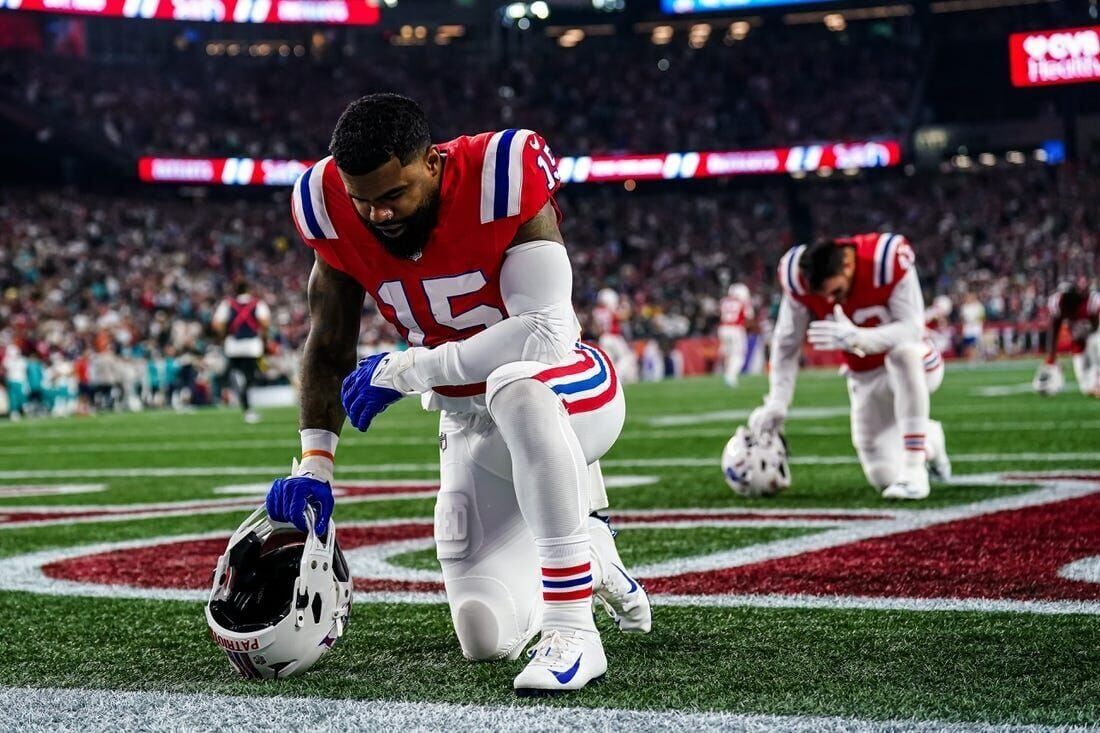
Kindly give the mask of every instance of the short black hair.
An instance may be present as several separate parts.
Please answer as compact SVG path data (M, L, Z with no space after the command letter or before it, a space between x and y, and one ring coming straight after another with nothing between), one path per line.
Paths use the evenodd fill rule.
M799 264L800 273L813 293L820 292L826 280L841 273L844 265L844 245L847 240L821 239L806 247L801 256Z
M404 166L411 162L416 154L424 152L431 143L427 118L419 105L408 97L391 93L377 93L362 97L349 104L338 120L328 149L339 168L350 175L362 175L379 168L395 155Z

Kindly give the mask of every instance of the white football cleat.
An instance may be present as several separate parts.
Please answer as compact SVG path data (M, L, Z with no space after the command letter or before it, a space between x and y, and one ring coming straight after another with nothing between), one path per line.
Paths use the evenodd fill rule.
M613 535L608 524L598 517L590 517L589 522L594 576L593 599L604 607L621 631L628 632L649 633L652 625L652 616L650 603L644 587L626 572L616 547Z
M548 695L582 689L585 685L602 677L607 672L607 662L598 630L544 630L540 641L527 652L531 660L521 673L514 679L514 688L519 696Z
M946 442L945 435L942 425L939 421L929 420L926 438L928 443L928 452L930 456L930 467L932 475L940 481L948 481L952 475L952 469L950 460L946 450Z
M928 471L923 465L903 467L897 479L882 491L883 499L908 500L920 500L929 496L930 490Z

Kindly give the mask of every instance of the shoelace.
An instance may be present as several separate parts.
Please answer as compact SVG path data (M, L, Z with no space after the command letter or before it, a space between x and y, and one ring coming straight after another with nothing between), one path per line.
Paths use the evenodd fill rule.
M621 611L617 612L609 601L598 592L593 593L594 600L598 602L612 619L618 619L620 615L627 613L638 605L637 599L627 602L623 600L630 594L628 581L617 573L610 573L604 570L602 587L622 603Z
M575 636L566 637L560 631L552 630L545 634L536 645L526 652L528 657L532 659L532 663L542 666L555 667L565 662L568 655L571 655L578 641Z

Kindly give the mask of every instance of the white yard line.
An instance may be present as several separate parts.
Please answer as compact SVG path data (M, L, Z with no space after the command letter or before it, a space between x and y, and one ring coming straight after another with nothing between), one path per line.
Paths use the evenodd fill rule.
M30 731L79 730L84 732L138 729L152 731L239 731L245 721L257 721L264 730L361 731L512 731L534 733L565 731L635 731L760 733L779 730L789 733L825 733L891 731L895 733L1055 733L1075 733L1085 728L1065 726L1015 725L945 721L880 720L846 717L791 715L758 715L737 713L552 707L545 705L471 705L383 700L357 700L275 696L232 696L217 694L76 689L0 687L0 723L5 729Z
M197 466L64 469L0 470L0 480L59 479L76 478L189 477L255 475L286 475L287 464L247 466ZM1053 463L1069 461L1100 461L1100 452L1038 452L951 454L953 463L973 463L1030 462ZM601 465L606 468L633 468L717 467L719 462L716 457L682 457L643 459L601 459ZM339 465L341 476L384 473L438 473L438 463L380 463L359 465ZM855 455L815 456L794 456L789 460L792 465L854 465L858 463Z
M29 436L19 441L4 441L11 444L0 445L0 455L24 455L31 451L36 455L59 454L164 453L190 453L194 451L225 450L262 450L274 448L285 449L289 456L298 450L297 439L282 431L282 435L268 438L252 438L240 440L192 440L194 433L181 433L179 440L86 443L74 440L63 444L48 444L39 436ZM1030 430L1071 430L1100 428L1100 421L1090 420L1058 422L1015 420L1017 421L951 422L945 427L950 432L1016 432ZM646 430L625 430L620 437L620 441L642 441L684 437L729 437L737 423L731 420L729 427L693 428L657 428ZM434 432L427 430L420 436L381 436L366 438L348 435L340 443L345 447L368 448L378 446L434 446L438 441ZM848 426L803 425L795 422L788 430L788 435L825 435L846 436L850 434ZM209 438L211 433L204 431L202 436ZM163 438L164 434L158 432L155 438ZM142 437L141 433L129 437Z

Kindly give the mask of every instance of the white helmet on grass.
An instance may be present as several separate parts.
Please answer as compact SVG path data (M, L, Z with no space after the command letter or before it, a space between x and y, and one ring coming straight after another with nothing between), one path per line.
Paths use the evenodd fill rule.
M727 483L735 493L747 497L772 496L789 487L791 478L789 469L785 439L778 433L752 433L747 427L741 426L727 443L722 454L722 470Z
M336 541L336 526L330 521L325 537L315 535L313 509L307 507L308 535L290 525L271 521L262 506L245 520L231 538L214 571L213 586L204 612L213 639L226 653L235 670L247 679L268 679L293 676L308 670L343 635L348 622L352 597L352 584L347 563Z

